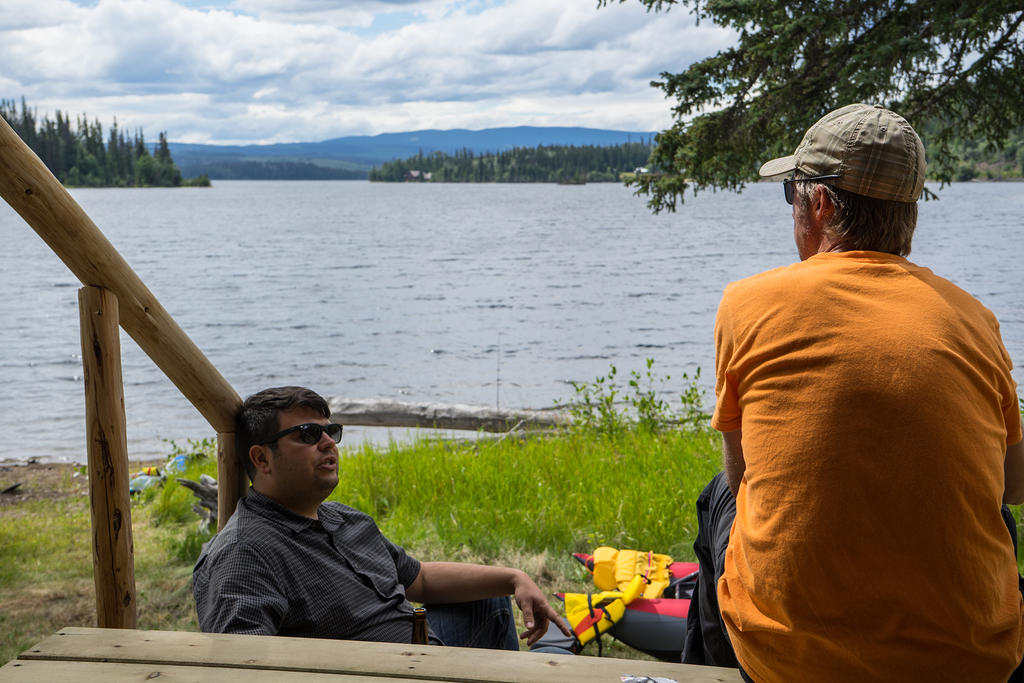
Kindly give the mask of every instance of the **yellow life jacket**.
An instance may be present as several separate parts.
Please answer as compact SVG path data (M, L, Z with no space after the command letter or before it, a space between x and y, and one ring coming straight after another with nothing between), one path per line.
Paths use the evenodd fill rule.
M645 584L642 597L649 599L658 598L669 584L671 577L668 567L674 562L670 556L649 551L619 550L609 547L598 547L593 552L593 579L596 587L606 591L619 589L625 591L636 576L642 576Z
M594 594L564 593L564 601L566 616L580 645L584 645L603 634L622 618L627 605L640 595L645 585L643 578L637 574L624 591L604 591Z

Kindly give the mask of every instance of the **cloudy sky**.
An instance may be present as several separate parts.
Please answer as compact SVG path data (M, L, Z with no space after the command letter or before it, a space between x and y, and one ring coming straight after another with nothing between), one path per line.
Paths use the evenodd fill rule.
M42 115L57 110L98 118L106 130L115 116L122 127L143 128L148 138L165 129L172 141L222 144L303 141L431 128L481 128L518 125L575 126L648 131L670 126L670 103L648 83L664 70L676 71L733 43L732 34L704 21L698 27L685 7L659 14L647 13L639 1L597 9L597 0L1 0L0 15L0 99L24 99Z

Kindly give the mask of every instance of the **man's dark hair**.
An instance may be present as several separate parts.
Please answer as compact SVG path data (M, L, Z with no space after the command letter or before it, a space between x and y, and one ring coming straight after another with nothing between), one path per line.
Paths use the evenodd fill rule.
M906 256L910 254L913 235L917 222L918 210L916 202L901 202L878 199L856 194L822 182L835 208L834 213L826 229L849 250L869 250ZM798 183L797 197L803 206L807 206L813 182ZM796 172L794 178L806 177L806 175Z
M248 456L251 445L263 443L280 430L279 414L284 411L299 408L311 409L326 418L330 418L330 409L325 399L310 389L293 386L266 389L249 396L243 403L236 417L235 439L236 443L236 455L240 464L246 472L251 482L255 478L255 468Z

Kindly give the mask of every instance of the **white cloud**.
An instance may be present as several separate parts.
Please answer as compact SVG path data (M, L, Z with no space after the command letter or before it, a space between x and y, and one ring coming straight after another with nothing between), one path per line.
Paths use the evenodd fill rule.
M68 0L41 0L37 2L30 0L8 0L0 5L0 31L5 33L13 30L38 28L65 23L77 16L80 8Z
M396 15L434 16L448 12L454 3L443 0L234 0L232 7L238 11L265 19L293 23L316 23L348 28L354 27L369 28L381 17Z
M675 71L732 43L732 34L704 22L698 27L684 10L651 15L637 2L596 9L593 0L520 0L457 2L434 0L355 2L348 0L237 0L221 9L183 0L100 0L93 6L78 6L63 0L8 0L0 12L0 63L5 63L0 98L24 97L43 114L55 109L97 117L107 126L115 114L122 125L144 128L150 136L167 129L172 140L223 143L309 140L421 128L475 128L504 125L582 125L605 128L656 129L670 125L669 104L648 83L665 70ZM386 30L359 30L357 26L385 26Z

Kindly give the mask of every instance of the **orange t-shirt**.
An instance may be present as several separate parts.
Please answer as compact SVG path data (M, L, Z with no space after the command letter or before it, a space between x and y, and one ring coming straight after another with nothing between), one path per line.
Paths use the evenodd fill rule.
M723 432L741 428L746 469L737 494L737 509L718 592L722 615L741 665L756 681L1005 680L1024 653L1023 609L1011 539L1000 515L1006 446L1021 440L1021 422L1011 363L992 313L957 286L898 256L874 252L826 253L728 285L716 318L717 403L712 425Z

